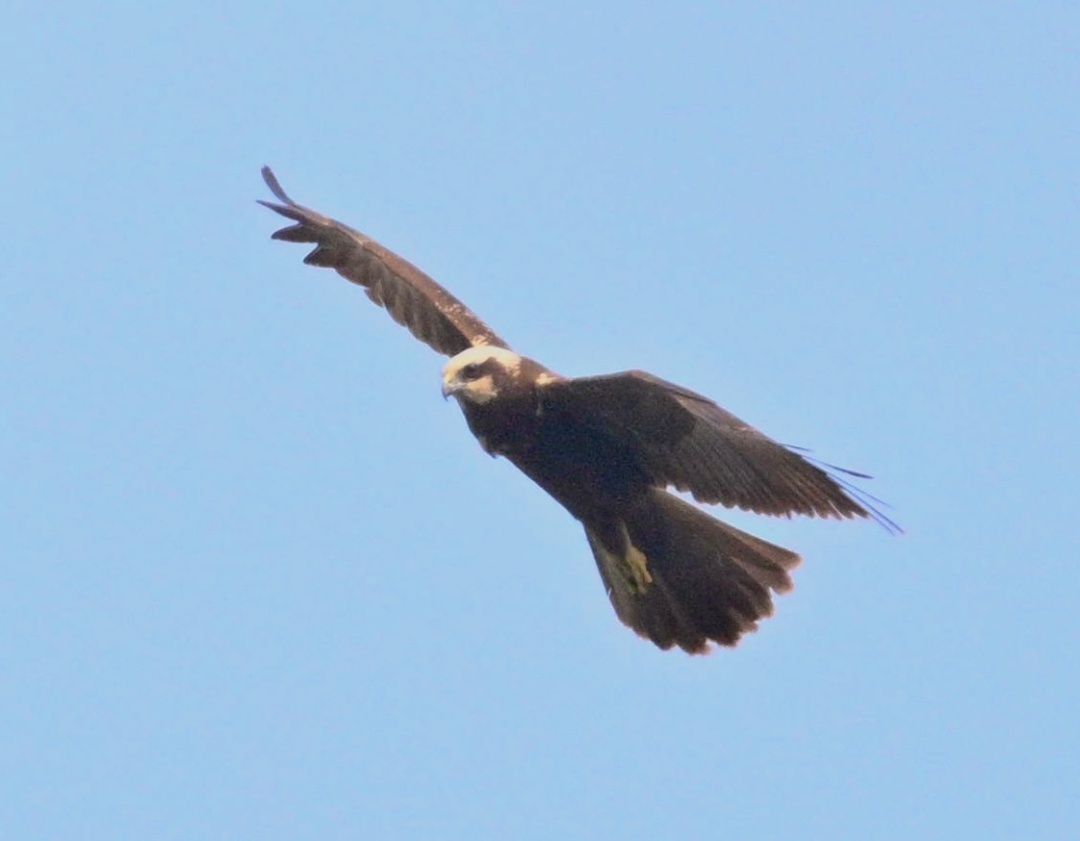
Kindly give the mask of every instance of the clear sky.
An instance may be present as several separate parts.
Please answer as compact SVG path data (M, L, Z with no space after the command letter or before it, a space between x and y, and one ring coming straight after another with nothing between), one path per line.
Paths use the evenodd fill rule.
M16 3L1 28L0 140L4 254L0 306L0 837L7 839L828 839L1068 839L1080 837L1078 422L1080 418L1080 9L1075 2L695 3ZM438 386L442 361L332 273L302 266L303 248L269 241L278 219L257 205L260 165L270 164L297 199L379 238L447 285L519 350L570 376L640 367L704 393L774 437L878 477L868 485L907 531L894 538L873 524L727 518L804 555L794 591L742 646L700 659L654 649L615 620L578 524L508 464L485 457Z

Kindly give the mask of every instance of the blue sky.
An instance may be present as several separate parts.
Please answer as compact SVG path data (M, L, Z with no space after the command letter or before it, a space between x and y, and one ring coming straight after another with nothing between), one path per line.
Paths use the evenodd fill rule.
M455 838L1060 839L1080 836L1076 482L1078 457L1080 13L1074 3L440 4L289 3L14 4L0 33L6 80L0 93L5 258L0 306L0 469L0 836L13 839ZM721 516L804 555L794 591L741 647L700 659L653 649L614 619L578 524L507 464L483 456L454 407L439 398L440 359L333 274L301 265L302 249L268 241L277 219L259 206L261 165L270 163L293 196L382 240L447 285L521 351L570 376L641 367L702 392L775 437L878 477L869 485L908 531L897 538L872 525Z

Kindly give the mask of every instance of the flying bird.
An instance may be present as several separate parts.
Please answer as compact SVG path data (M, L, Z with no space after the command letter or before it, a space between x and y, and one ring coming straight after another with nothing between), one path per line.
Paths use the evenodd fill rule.
M789 592L800 555L726 524L668 490L687 492L697 501L769 515L876 519L888 528L895 526L839 475L867 476L816 462L771 439L702 395L639 370L569 379L513 351L505 341L452 294L412 264L360 232L291 200L267 166L262 176L279 203L259 202L294 223L272 234L272 239L316 245L303 262L336 270L420 340L450 358L442 372L442 395L455 398L471 431L488 454L506 458L580 521L614 611L623 623L664 650L676 646L692 654L708 652L711 642L730 647L773 611L772 594Z

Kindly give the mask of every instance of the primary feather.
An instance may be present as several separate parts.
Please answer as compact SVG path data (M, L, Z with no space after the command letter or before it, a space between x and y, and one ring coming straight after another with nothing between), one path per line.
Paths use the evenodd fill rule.
M263 167L263 178L281 204L259 200L261 204L296 223L273 233L272 238L288 242L312 243L316 246L303 261L309 265L332 268L348 280L363 287L371 300L388 311L392 318L437 352L452 356L471 346L490 345L507 348L507 344L460 301L434 280L406 260L360 232L295 202L285 192L269 167Z

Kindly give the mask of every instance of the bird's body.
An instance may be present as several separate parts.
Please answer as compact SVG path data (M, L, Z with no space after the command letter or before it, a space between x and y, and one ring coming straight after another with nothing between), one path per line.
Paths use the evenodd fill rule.
M798 555L727 525L664 489L670 487L690 492L697 500L776 515L800 514L840 518L880 516L831 473L772 440L702 396L638 370L598 377L566 378L515 352L458 300L415 267L352 229L291 202L267 168L263 176L282 204L263 204L298 223L275 234L275 238L317 244L305 262L330 267L361 286L417 337L451 357L443 372L443 394L457 399L469 427L487 453L507 458L581 522L609 596L620 620L664 649L676 645L691 653L705 652L711 641L730 646L772 611L771 591L783 593L792 587L789 571L799 563Z

